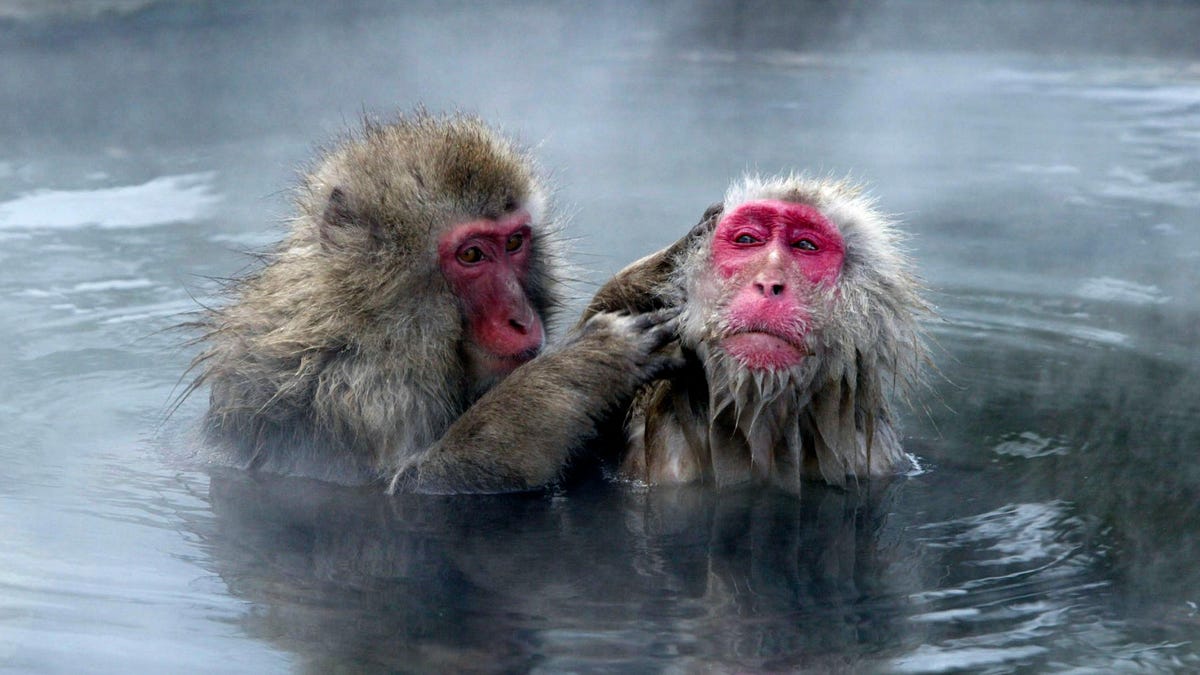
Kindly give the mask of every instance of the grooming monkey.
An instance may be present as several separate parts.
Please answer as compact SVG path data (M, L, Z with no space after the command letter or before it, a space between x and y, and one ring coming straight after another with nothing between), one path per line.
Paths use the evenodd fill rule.
M907 466L888 398L907 394L927 358L918 318L930 312L900 244L900 235L855 185L790 176L768 179L749 177L729 188L723 203L712 206L692 232L673 246L629 265L601 288L585 312L585 320L599 312L648 310L682 304L679 335L688 366L642 388L629 412L626 427L628 446L619 469L624 477L653 484L704 481L723 486L759 480L797 491L802 478L815 477L842 486L848 478L883 476Z
M603 314L586 323L562 349L541 356L548 325L560 303L560 247L547 193L526 153L473 117L418 114L387 124L374 123L325 153L304 178L296 196L298 212L285 239L258 270L229 284L229 304L206 312L198 322L205 347L191 365L199 373L187 391L210 385L210 406L204 420L205 435L244 467L352 484L391 481L392 489L440 492L527 490L553 483L601 416L626 404L639 385L673 362L656 349L672 338L675 325L670 311L632 317Z

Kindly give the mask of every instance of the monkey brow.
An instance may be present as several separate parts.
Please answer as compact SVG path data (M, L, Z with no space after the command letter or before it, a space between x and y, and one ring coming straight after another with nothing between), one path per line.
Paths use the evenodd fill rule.
M747 217L768 222L801 222L826 231L836 232L837 228L833 224L818 208L809 204L772 199L765 199L745 203L734 211L731 216L743 214Z

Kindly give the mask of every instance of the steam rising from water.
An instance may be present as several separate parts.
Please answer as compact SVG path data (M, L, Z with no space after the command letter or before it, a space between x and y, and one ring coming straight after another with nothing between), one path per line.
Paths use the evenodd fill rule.
M874 0L846 3L548 3L335 3L100 0L0 0L0 282L0 406L7 426L0 436L0 568L5 576L0 661L28 671L202 670L223 662L251 671L352 668L449 670L476 662L516 670L665 669L684 653L697 670L801 670L763 656L804 654L893 670L1195 670L1197 659L1197 434L1200 237L1200 77L1196 3ZM582 267L602 276L681 235L737 174L797 170L861 178L914 236L910 246L948 321L936 327L945 373L906 428L928 471L902 481L895 500L867 518L844 491L806 489L807 498L739 509L736 496L691 509L687 494L656 493L656 510L591 502L576 492L545 499L454 500L443 513L424 500L379 503L317 486L249 480L252 499L215 510L208 474L181 470L144 442L190 354L177 349L181 336L156 333L193 308L190 275L225 276L248 262L232 251L269 245L293 168L366 111L384 113L422 101L435 110L463 106L528 140L557 179ZM225 519L245 508L245 532Z

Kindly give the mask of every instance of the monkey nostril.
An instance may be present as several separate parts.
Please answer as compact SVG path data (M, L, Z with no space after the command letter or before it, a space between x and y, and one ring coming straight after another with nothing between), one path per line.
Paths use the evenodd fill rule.
M783 294L786 288L786 284L777 282L755 281L753 285L756 291L764 298L779 296Z
M509 325L520 334L525 334L529 331L525 323L514 319L509 319Z

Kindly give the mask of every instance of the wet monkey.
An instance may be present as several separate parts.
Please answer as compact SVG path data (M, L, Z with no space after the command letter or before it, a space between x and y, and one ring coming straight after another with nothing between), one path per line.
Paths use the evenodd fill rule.
M542 355L548 326L561 302L561 248L545 188L526 152L477 119L463 115L436 116L421 112L387 123L373 123L323 153L296 191L297 213L285 238L259 269L230 283L225 305L205 311L197 323L204 348L192 365L197 375L190 389L208 385L211 403L203 421L206 437L243 467L352 484L377 482L401 490L451 492L524 490L553 483L604 413L623 406L641 383L669 364L672 358L655 351L675 331L670 312L631 317L605 314L588 323L560 348Z
M840 486L850 477L883 476L907 465L889 400L907 393L927 358L918 320L930 311L901 246L901 236L854 184L792 177L748 178L730 187L722 203L709 208L698 226L677 244L630 265L599 290L583 317L603 311L640 311L681 304L679 335L688 366L643 388L628 413L625 431L628 445L620 466L623 476L654 484L705 481L724 486L758 480L797 490L803 478L818 478Z

